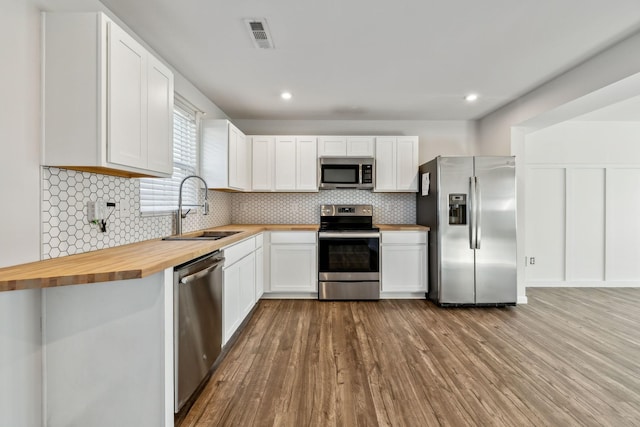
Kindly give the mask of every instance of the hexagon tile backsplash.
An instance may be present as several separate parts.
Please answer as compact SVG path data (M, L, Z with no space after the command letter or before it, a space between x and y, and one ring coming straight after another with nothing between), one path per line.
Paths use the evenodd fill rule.
M416 193L378 193L362 190L324 190L316 193L236 193L232 195L232 222L239 224L300 224L319 223L320 209L321 204L373 204L373 222L381 224L413 224L416 220Z
M139 179L130 179L85 172L48 167L43 167L42 213L42 259L53 258L162 237L174 233L174 215L143 216L140 214ZM221 192L209 191L210 215L204 216L198 213L188 215L183 224L184 232L204 228L225 225L231 222L230 205L230 194ZM107 231L104 233L99 230L98 226L87 221L87 201L100 199L116 203L116 208L107 208L110 216L107 221ZM119 204L126 200L130 207L126 216L121 214Z
M42 259L53 258L157 238L172 234L175 227L173 215L144 216L140 215L139 180L43 166L42 213ZM321 204L372 204L374 208L373 223L406 224L415 223L415 193L376 193L359 190L331 190L314 193L228 193L209 190L210 214L206 216L196 213L189 214L183 224L184 232L230 224L306 224L319 222L319 208ZM101 232L98 226L87 221L87 201L101 199L118 204L113 208L107 208L110 215L105 233ZM125 200L131 208L121 212L120 204Z

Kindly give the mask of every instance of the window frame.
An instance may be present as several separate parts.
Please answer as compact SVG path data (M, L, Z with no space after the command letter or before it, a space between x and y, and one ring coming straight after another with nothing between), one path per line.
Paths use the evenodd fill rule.
M172 176L167 178L140 178L138 191L139 201L139 211L141 216L164 216L174 214L178 208L178 191L180 183L187 175L199 175L200 167L200 140L201 128L200 124L202 113L192 104L179 94L175 92L173 111L173 139L172 143L173 161L173 169ZM200 186L198 180L187 180L183 186L183 205L196 205L200 197ZM193 135L192 145L181 144L180 148L176 147L176 143L182 143L177 138L189 133ZM180 157L192 158L194 163L190 164L180 161ZM157 200L146 200L150 197ZM177 154L176 149L182 151ZM165 201L160 203L158 199ZM182 123L179 121L181 115Z

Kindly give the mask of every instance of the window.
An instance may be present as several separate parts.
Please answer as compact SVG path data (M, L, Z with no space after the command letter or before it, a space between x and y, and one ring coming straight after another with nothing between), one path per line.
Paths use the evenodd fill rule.
M161 214L176 211L178 206L179 185L186 176L197 174L198 116L195 108L176 94L174 109L173 152L173 173L171 178L144 178L140 180L140 209L142 214ZM183 205L196 204L199 186L199 181L192 179L185 182L183 188Z

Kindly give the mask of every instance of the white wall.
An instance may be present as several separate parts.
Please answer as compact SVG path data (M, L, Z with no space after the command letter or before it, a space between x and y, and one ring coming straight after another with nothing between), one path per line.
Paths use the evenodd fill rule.
M477 154L486 155L511 155L511 127L516 126L577 99L606 87L640 72L640 33L637 33L586 61L569 71L553 79L478 121Z
M424 163L439 155L469 155L473 153L475 141L475 123L467 121L436 121L414 120L269 120L232 120L242 131L249 135L289 135L293 134L306 135L407 135L419 135L419 164Z
M39 259L40 231L40 183L39 150L40 69L39 12L32 1L18 0L3 0L0 4L0 51L3 57L0 73L0 169L0 197L3 207L0 211L0 266L12 265ZM42 417L41 404L42 375L41 371L40 290L0 293L0 426L40 426Z
M526 241L525 256L535 258L535 264L526 265L526 286L640 286L640 269L636 247L640 237L640 191L640 122L565 122L527 135L525 139L526 189L525 215Z

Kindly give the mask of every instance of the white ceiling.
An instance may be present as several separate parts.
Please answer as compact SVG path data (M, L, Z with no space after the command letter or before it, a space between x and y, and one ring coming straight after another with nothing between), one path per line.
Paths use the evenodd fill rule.
M575 65L640 28L639 0L395 0L134 0L101 0L105 5L233 119L392 119L463 120L479 118ZM255 49L244 24L245 18L266 18L276 47L273 51ZM463 95L475 91L482 97L474 104L464 103ZM278 98L282 90L292 91L293 99L287 102Z

